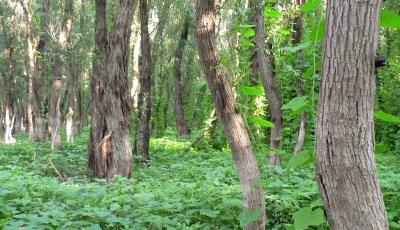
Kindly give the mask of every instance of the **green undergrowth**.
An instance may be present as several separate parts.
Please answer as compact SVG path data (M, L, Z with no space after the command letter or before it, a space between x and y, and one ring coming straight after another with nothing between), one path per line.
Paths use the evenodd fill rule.
M132 179L116 178L112 184L102 180L91 180L87 168L87 134L70 144L64 143L61 151L50 151L50 144L35 144L24 141L11 145L0 144L0 229L239 229L255 217L251 213L242 213L242 203L239 182L232 157L229 151L203 150L192 150L185 155L184 150L189 142L168 138L152 139L151 144L151 163L146 167L134 166ZM325 218L318 211L322 212L322 207L314 177L314 167L310 165L294 169L279 169L272 176L266 166L266 158L263 153L256 153L263 175L260 183L265 189L268 218L267 229L308 229L328 229ZM381 154L377 156L381 186L383 191L392 229L398 229L400 217L400 203L399 158L392 154Z

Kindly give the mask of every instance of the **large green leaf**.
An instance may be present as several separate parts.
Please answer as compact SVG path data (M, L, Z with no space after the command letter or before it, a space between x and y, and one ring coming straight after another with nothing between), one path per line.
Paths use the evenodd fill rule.
M400 28L400 15L399 15L394 12L387 10L382 10L381 12L380 23L381 21L381 26L387 28Z
M321 0L309 0L308 2L301 7L300 11L304 13L308 13L312 12L318 8L320 6Z
M263 96L264 94L264 90L263 86L240 86L239 89L240 92L245 95L252 96Z
M314 156L313 152L306 150L304 150L299 153L291 158L288 163L288 167L292 168L296 168L304 166L314 161Z
M400 117L397 117L390 114L386 113L382 111L376 111L375 114L375 118L376 118L383 121L395 123L399 123L400 125Z
M324 38L326 25L326 21L324 20L319 21L321 22L316 23L312 26L311 27L311 31L309 36L309 40L313 42L320 41Z
M263 126L261 127L273 128L275 127L273 123L269 121L255 116L251 116L250 118L249 116L249 120L256 125Z
M240 222L240 226L243 227L257 220L258 220L262 213L261 210L256 210L249 212L245 212L241 214L240 214L239 218Z
M310 46L312 44L309 42L305 42L307 43L304 43L294 47L284 47L281 49L289 52L293 52L294 53L298 51L306 48Z
M201 215L207 216L213 218L217 217L220 212L218 211L204 208L203 209L199 209L201 210L199 211Z
M269 6L266 6L265 9L264 14L265 12L265 17L270 18L278 18L283 15L282 14L282 13L277 10L276 9Z
M318 226L323 223L324 223L325 219L323 210L320 208L313 210L312 207L308 207L300 209L296 212L295 212L293 216L295 229L298 230L306 229L310 226Z
M293 99L282 107L282 109L286 110L290 110L297 113L301 112L305 110L308 104L308 100L306 96L301 96L299 97L293 98Z

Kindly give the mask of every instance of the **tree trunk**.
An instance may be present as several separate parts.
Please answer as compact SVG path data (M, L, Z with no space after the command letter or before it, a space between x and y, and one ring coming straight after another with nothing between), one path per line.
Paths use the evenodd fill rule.
M32 80L32 101L31 101L33 117L33 141L38 142L45 142L47 139L47 123L44 116L42 112L42 103L44 100L43 95L43 90L44 78L43 73L45 70L44 62L43 61L44 57L43 57L45 49L46 39L45 31L47 16L50 0L44 0L42 7L40 21L40 30L42 32L39 38L39 41L35 49L36 55L34 68L35 67Z
M140 91L138 101L138 125L137 129L136 150L136 155L140 156L140 160L143 164L150 160L149 153L149 146L151 130L150 124L151 112L151 82L152 62L150 50L150 41L148 27L148 11L147 0L140 0L140 10L141 32L141 56L139 62L139 69L140 77L139 81L140 87Z
M51 131L52 145L52 149L59 149L61 146L60 130L61 128L61 120L60 103L61 91L64 57L59 53L54 57L53 68L53 81L52 88L53 90L51 100L49 115L49 120ZM62 27L60 31L58 40L59 52L63 52L66 47L71 32L73 11L73 0L67 0L65 6L64 17Z
M132 153L129 138L130 103L128 83L129 44L131 32L130 28L132 21L136 1L130 0L121 0L119 9L114 19L113 31L108 47L107 42L106 15L106 0L96 0L96 50L100 56L99 61L94 61L92 80L92 123L90 140L89 145L89 166L96 177L104 177L110 180L116 175L124 176L130 178L132 169L131 162Z
M257 65L262 78L264 90L268 101L268 105L270 116L271 121L273 122L275 127L271 129L270 138L270 147L274 149L280 149L282 146L281 140L280 140L283 127L283 123L281 106L281 102L279 96L278 91L275 84L275 77L272 68L268 59L264 51L265 36L264 27L264 18L263 14L264 10L263 4L261 4L259 0L254 0L256 1L255 6L256 42L257 56ZM280 165L280 156L272 150L269 156L269 162L270 166L276 166Z
M33 36L32 15L32 0L25 0L22 5L23 5L24 14L26 22L26 36L28 52L27 61L28 88L28 103L27 110L28 122L28 126L29 140L33 140L34 132L34 127L33 120L34 122L33 103L33 80L35 68L35 53Z
M297 142L294 150L293 155L297 155L302 149L305 141L306 130L307 124L307 114L305 111L300 113L300 125L299 129ZM295 17L294 28L294 45L296 46L301 44L302 37L304 32L303 23L303 14L300 14ZM296 62L295 66L297 67L296 69L302 72L300 67L304 61L304 53L302 49L296 52ZM303 83L301 77L298 77L297 84L298 84L297 91L298 96L301 96L303 93ZM295 0L293 4L297 7L301 7L304 3L305 5L306 0Z
M317 179L331 229L336 230L354 229L373 230L388 230L388 223L384 204L377 176L374 155L374 119L375 81L375 59L378 42L379 18L382 0L350 1L329 0L327 6L327 23L325 35L325 45L323 71L320 93L317 130Z
M187 125L185 118L183 106L182 91L181 68L182 58L185 47L186 42L188 38L189 22L190 19L189 16L186 16L181 33L179 43L177 48L175 52L174 71L175 105L175 109L176 131L178 137L183 136L189 135L190 131Z
M232 151L237 166L243 197L245 211L256 211L260 212L260 217L255 221L245 226L245 229L265 229L265 205L263 188L257 184L260 179L260 174L243 118L240 114L235 101L233 89L228 81L226 73L221 69L219 53L216 46L215 33L216 0L199 0L197 3L197 40L198 50L203 69L209 89L210 89L217 114Z

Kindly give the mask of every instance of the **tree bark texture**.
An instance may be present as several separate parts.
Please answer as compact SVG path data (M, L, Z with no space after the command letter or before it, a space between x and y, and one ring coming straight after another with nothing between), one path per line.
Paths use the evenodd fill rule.
M320 93L317 128L317 178L331 230L385 230L389 228L384 204L377 176L374 155L374 122L375 80L375 59L378 43L379 18L382 0L351 1L327 0L327 20L325 36L323 72Z
M63 69L64 59L61 52L54 57L53 65L53 78L51 102L50 106L49 117L49 121L51 129L52 147L54 149L59 149L61 146L60 130L61 128L61 119L60 104L61 92ZM73 0L67 0L65 6L64 17L62 27L59 34L58 43L59 52L64 51L67 45L71 31L72 24L73 8Z
M175 109L176 133L178 137L183 136L189 135L190 133L185 117L183 105L183 100L182 96L183 92L182 86L181 71L181 66L183 57L183 53L185 49L185 45L188 38L189 22L190 19L189 16L186 16L181 33L179 43L177 48L175 52L174 69L174 81L175 105Z
M92 107L92 123L89 147L89 166L96 177L102 177L111 180L116 174L130 178L132 167L131 162L132 152L129 140L130 100L128 85L128 76L129 46L131 31L130 27L133 19L133 13L136 3L134 0L122 0L114 20L113 30L110 41L107 43L106 10L106 0L96 0L96 51L99 56L94 62L92 78L92 96L94 101Z
M242 191L245 211L259 211L260 215L259 219L245 226L244 229L265 229L265 205L263 188L256 183L260 180L260 174L243 118L239 112L234 97L234 93L232 87L228 81L225 71L221 69L219 52L217 48L215 37L216 0L198 0L196 8L197 14L197 42L198 50L203 69L209 89L210 89L217 114L232 151L236 164Z
M271 122L273 122L275 127L271 129L270 138L270 147L274 149L280 149L282 146L281 140L280 140L283 127L283 121L282 116L281 103L278 91L275 82L275 77L271 65L265 52L265 39L263 7L259 0L254 0L256 1L255 6L256 41L257 57L257 64L262 80L265 93L268 101L268 105L270 116ZM271 151L269 157L269 162L270 166L276 166L280 165L281 160L279 155L273 151Z
M151 129L150 121L151 115L151 86L152 64L149 32L148 29L148 11L147 0L140 0L140 11L141 33L141 54L139 62L139 72L140 76L139 81L140 89L138 101L138 122L136 144L136 155L139 156L141 162L144 163L148 162L150 159L149 152L149 148Z

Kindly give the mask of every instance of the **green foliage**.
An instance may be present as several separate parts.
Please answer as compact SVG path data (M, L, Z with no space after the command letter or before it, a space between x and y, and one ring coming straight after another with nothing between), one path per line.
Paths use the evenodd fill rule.
M299 97L293 98L291 101L284 105L283 105L282 109L286 110L290 110L295 113L300 113L304 111L307 107L309 102L307 99L307 96L301 96Z
M314 11L320 6L321 2L321 0L309 0L311 1L307 1L301 8L300 11L305 13L309 13Z
M252 116L248 118L250 119L249 120L256 125L257 125L268 128L273 128L275 127L273 123L264 119L258 117Z
M374 115L375 115L375 119L376 118L383 121L389 122L396 123L400 124L400 117L397 117L390 114L386 113L382 111L376 111Z
M386 10L385 9L381 11L381 19L380 17L381 26L385 28L400 28L400 15L392 11Z
M324 223L325 221L324 211L320 208L313 209L312 207L306 207L301 209L294 213L293 217L294 219L294 226L296 230L306 229L310 226L318 226Z

